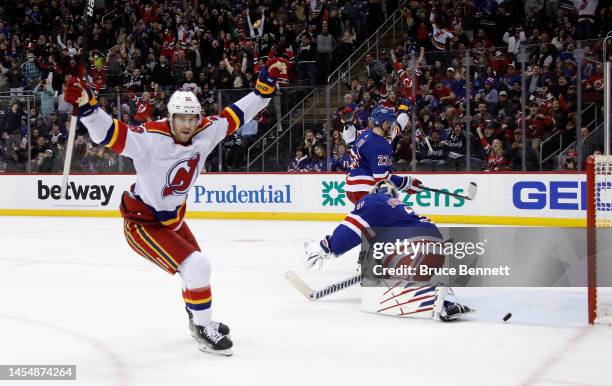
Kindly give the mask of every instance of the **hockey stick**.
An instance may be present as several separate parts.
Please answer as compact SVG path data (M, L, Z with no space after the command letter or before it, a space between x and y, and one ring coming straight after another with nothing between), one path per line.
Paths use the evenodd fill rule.
M332 294L361 282L361 274L357 274L341 281L330 285L319 290L314 290L309 286L293 271L287 271L284 275L288 282L309 300L314 301Z
M422 185L419 186L421 189L442 194L448 195L453 197L458 198L469 200L474 200L475 197L477 192L477 184L473 182L470 182L470 184L468 188L468 195L466 195L466 196L434 188L432 188Z
M69 125L68 138L66 144L66 150L64 162L60 196L65 199L67 198L67 190L74 144L77 121L78 121L78 105L74 106ZM85 55L89 56L88 53L88 40L90 29L90 21L94 13L95 0L86 0L85 3L83 15L84 24L83 37L83 44L79 64L79 71L82 71L81 78L86 79L87 74L85 62Z

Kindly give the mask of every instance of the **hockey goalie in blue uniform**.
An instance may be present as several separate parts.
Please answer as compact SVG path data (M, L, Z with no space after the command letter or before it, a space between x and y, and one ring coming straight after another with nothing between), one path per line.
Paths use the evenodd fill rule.
M311 240L305 244L304 266L310 268L317 264L321 265L324 260L337 257L360 245L364 239L368 239L370 245L375 245L372 241L382 236L375 234L382 229L393 234L393 239L400 237L411 242L417 241L421 243L443 243L443 237L436 225L426 218L418 215L414 210L399 199L397 187L390 180L381 180L375 184L370 193L359 200L355 207L335 229L331 235L327 235L321 241ZM373 288L370 292L369 309L365 309L363 298L362 307L367 311L398 316L429 317L447 322L473 311L468 307L446 299L453 292L447 287L441 287L429 282L430 276L415 274L401 277L402 280L395 280L392 285L385 282L384 288ZM418 267L423 264L432 267L441 267L444 263L445 256L434 253L406 253L386 252L380 257L381 267L399 267L406 264L415 268L418 273ZM362 275L365 281L364 273L370 270L370 264L366 270L364 257L361 257Z

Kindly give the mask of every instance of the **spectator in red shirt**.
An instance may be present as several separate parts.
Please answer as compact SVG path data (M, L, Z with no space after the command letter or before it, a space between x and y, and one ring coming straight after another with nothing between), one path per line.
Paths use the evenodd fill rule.
M453 104L455 101L456 97L450 88L446 86L441 82L437 82L434 91L433 89L433 94L440 104L447 106Z
M484 149L487 154L487 162L484 171L493 171L508 170L510 165L510 160L503 148L501 140L494 138L491 142L484 136L480 127L478 127L477 132L482 145Z
M491 60L490 65L493 70L494 71L501 76L502 75L506 72L506 67L511 63L509 59L506 57L502 51L498 50L497 52L496 50L493 60Z
M151 100L149 92L144 92L140 98L136 98L136 111L134 116L134 120L137 124L141 124L145 122L150 121L155 105L155 99Z
M527 130L526 131L527 136L526 137L531 143L533 149L536 154L539 154L539 147L542 140L554 130L555 122L551 117L540 112L536 103L532 102L529 107L529 114L525 117ZM519 125L521 124L519 120Z

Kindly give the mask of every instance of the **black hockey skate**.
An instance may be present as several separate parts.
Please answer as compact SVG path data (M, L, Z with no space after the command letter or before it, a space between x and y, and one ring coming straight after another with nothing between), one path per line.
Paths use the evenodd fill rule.
M230 334L230 327L225 324L220 322L212 321L211 320L211 325L221 334L227 336ZM189 320L189 329L191 333L191 334L194 338L196 337L195 332L195 325L193 322L193 315L189 309L185 308L188 314Z
M233 354L232 348L233 344L229 337L221 334L212 323L207 326L202 326L194 325L194 337L199 344L199 350L205 352L211 353L219 355L230 356Z
M446 322L454 320L462 316L476 311L467 307L467 306L452 302L446 301L445 300L443 309L440 313L440 320Z

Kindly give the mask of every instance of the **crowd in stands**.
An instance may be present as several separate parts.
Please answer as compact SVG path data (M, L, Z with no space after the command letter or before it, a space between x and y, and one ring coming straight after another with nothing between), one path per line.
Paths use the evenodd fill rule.
M80 56L84 53L89 61L89 80L103 108L116 117L132 124L165 117L167 100L174 89L192 90L200 99L206 114L218 113L217 89L252 88L258 72L269 56L282 56L290 60L291 66L288 76L279 83L283 88L292 85L314 86L325 82L329 73L337 64L337 59L349 52L384 20L389 11L397 8L397 1L358 0L322 1L318 0L210 1L193 1L106 0L95 12L87 52L81 52L83 37L82 1L64 0L39 1L31 0L16 0L0 4L0 98L9 96L13 99L3 101L0 120L0 153L0 171L7 168L6 161L14 165L28 159L28 149L45 140L46 150L35 154L49 154L63 147L63 139L50 143L51 121L59 123L60 132L64 138L71 108L63 103L62 86L66 77L80 75ZM115 162L116 158L89 142L87 134L81 130L84 141L82 167L88 170L100 170ZM28 112L23 96L33 94L38 98ZM37 131L38 137L26 136L22 118L27 117L31 133ZM52 162L41 162L41 170L46 170ZM17 102L17 112L12 112L13 102Z
M466 163L466 150L469 140L471 169L492 171L521 170L524 150L527 170L540 170L540 160L571 145L576 139L576 126L581 118L580 136L584 141L603 119L603 70L602 39L612 28L612 2L603 0L519 1L472 0L452 1L439 0L408 3L401 9L409 30L395 46L383 49L378 59L370 55L366 58L366 76L347 80L347 93L333 120L332 138L354 124L360 131L373 125L367 119L376 106L399 108L404 104L416 117L414 127L411 120L393 145L396 165L417 163L417 170L462 170ZM295 158L287 168L291 171L319 171L319 163L308 145L311 134L307 132L305 142L297 148ZM552 157L543 167L576 170L578 152L573 148L557 165ZM345 152L336 152L337 145L331 153L335 171L344 169L335 161L343 159ZM602 144L589 141L589 147L584 147L583 161L590 152L598 153ZM582 93L582 113L578 118L577 103L578 86ZM526 60L524 74L520 58L521 47L525 48ZM468 49L472 60L468 72L464 60ZM584 58L576 58L575 53L579 43L584 52ZM325 146L324 130L319 130L319 145ZM412 130L416 136L416 148L413 153ZM523 118L526 128L526 139L522 139ZM468 108L468 80L470 92ZM527 112L522 116L523 106ZM524 96L525 106L521 105Z
M601 107L602 88L601 43L593 42L612 29L612 6L609 0L429 0L401 2L401 9L406 31L394 46L381 50L380 57L368 56L364 75L347 80L347 97L335 116L306 135L297 158L307 157L290 170L327 170L327 140L325 127L329 127L333 170L346 170L349 148L341 136L345 124L366 129L370 112L377 105L392 107L407 106L417 119L409 123L394 144L396 163L409 165L414 162L425 169L463 168L468 137L472 164L487 170L518 169L522 163L521 114L521 76L526 76L527 165L536 169L542 141L559 132L564 146L575 140L577 107L577 86L582 88L583 104L594 103ZM194 1L105 0L104 8L96 9L87 52L89 80L103 109L131 125L167 116L166 103L173 89L193 90L199 97L206 115L219 113L218 90L251 88L259 70L269 56L284 56L292 62L288 77L281 80L281 87L325 85L328 75L400 5L396 0ZM63 102L64 78L78 75L83 37L82 2L74 0L17 0L0 4L0 171L60 171L72 107ZM223 161L212 159L210 165L222 163L232 171L244 166L246 147L281 116L278 101L235 136L224 143ZM122 160L109 150L92 143L83 127L77 129L74 165L84 171L114 171ZM518 56L521 46L527 47L527 72L522 75ZM580 40L586 57L578 62L573 52ZM462 61L468 49L473 60L469 73ZM417 138L416 160L412 158L412 130ZM466 89L468 75L470 80L470 111L467 110ZM313 135L318 145L309 145L307 138ZM577 85L577 68L581 70L582 83ZM416 69L409 63L414 56ZM469 128L463 122L470 116Z

